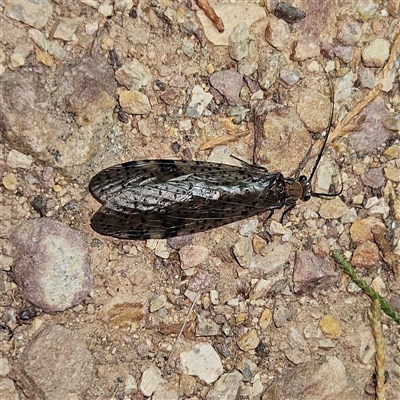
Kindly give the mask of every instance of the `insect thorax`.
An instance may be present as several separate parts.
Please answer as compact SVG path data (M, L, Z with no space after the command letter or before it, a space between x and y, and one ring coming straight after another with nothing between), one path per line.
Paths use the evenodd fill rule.
M291 179L289 178L285 179L286 185L287 194L287 198L288 202L293 201L300 199L304 201L308 201L311 197L312 192L310 182L303 174L297 179Z

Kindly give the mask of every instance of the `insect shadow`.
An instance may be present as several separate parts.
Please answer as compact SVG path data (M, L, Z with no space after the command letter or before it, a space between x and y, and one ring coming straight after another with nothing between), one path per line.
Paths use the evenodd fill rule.
M238 166L198 161L171 160L165 159L132 161L112 166L101 171L92 178L89 184L90 193L103 205L91 218L91 227L100 234L121 239L146 240L152 238L166 238L202 232L269 211L268 219L275 210L285 208L282 218L295 206L298 200L307 201L313 196L320 197L338 196L342 192L327 194L314 192L311 183L321 159L328 139L333 117L333 101L328 130L325 136L314 166L309 177L303 175L293 178L284 177L281 172L270 172L265 168L243 162Z

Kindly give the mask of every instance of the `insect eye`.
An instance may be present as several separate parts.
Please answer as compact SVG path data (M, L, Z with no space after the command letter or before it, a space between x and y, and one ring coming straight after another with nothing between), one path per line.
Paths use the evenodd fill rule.
M308 180L306 176L305 175L301 175L298 179L298 181L302 184L306 183Z

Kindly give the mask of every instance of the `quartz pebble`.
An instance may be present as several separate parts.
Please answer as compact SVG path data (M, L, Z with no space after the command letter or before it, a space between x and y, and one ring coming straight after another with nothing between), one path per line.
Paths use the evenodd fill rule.
M201 86L195 85L192 90L191 99L186 110L186 116L194 118L199 118L203 113L208 105L211 101L213 97L210 93L206 93Z
M382 38L377 38L364 48L362 54L362 58L363 64L367 67L372 67L376 68L378 67L382 67L388 58L390 50L390 42Z
M216 381L223 372L223 368L219 355L209 343L200 343L196 345L189 351L180 353L180 357L182 368L185 374L198 376L201 379L208 384Z
M165 381L162 377L162 374L159 368L154 365L152 365L143 372L139 386L139 390L143 393L144 396L149 397L156 391L157 387Z
M24 154L16 150L11 150L7 157L7 164L12 168L22 168L26 169L30 168L31 165L33 161L33 157Z

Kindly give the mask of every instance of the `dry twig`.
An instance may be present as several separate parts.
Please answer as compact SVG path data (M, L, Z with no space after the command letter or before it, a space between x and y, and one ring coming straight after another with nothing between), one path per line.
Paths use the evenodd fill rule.
M332 143L335 139L355 130L358 130L362 127L360 126L366 118L362 116L358 118L360 119L355 119L379 94L382 88L382 84L379 84L366 95L360 102L355 105L351 111L339 122L331 133L328 141Z
M400 277L400 256L394 253L390 244L386 239L384 235L385 231L384 227L380 225L376 225L371 228L374 238L374 239L379 248L382 253L384 261L385 261L389 268L393 271L396 282Z
M396 38L391 47L389 57L385 65L379 73L377 78L381 78L379 77L385 78L390 70L394 67L395 60L396 60L400 52L400 32L399 32L396 37Z
M199 7L203 10L205 14L212 22L219 32L223 32L224 30L224 25L222 19L218 17L214 10L210 5L207 0L197 0L197 3Z
M223 145L236 141L241 138L248 135L250 132L248 131L246 132L242 132L239 134L235 136L230 134L226 134L222 136L215 138L211 139L199 146L199 150L203 151L206 150L212 149L217 146L219 145Z
M370 309L368 312L368 318L371 324L372 330L373 335L375 340L375 359L376 367L375 365L376 373L376 400L385 400L385 358L383 338L382 328L380 320L381 318L381 305L378 299L372 301Z

